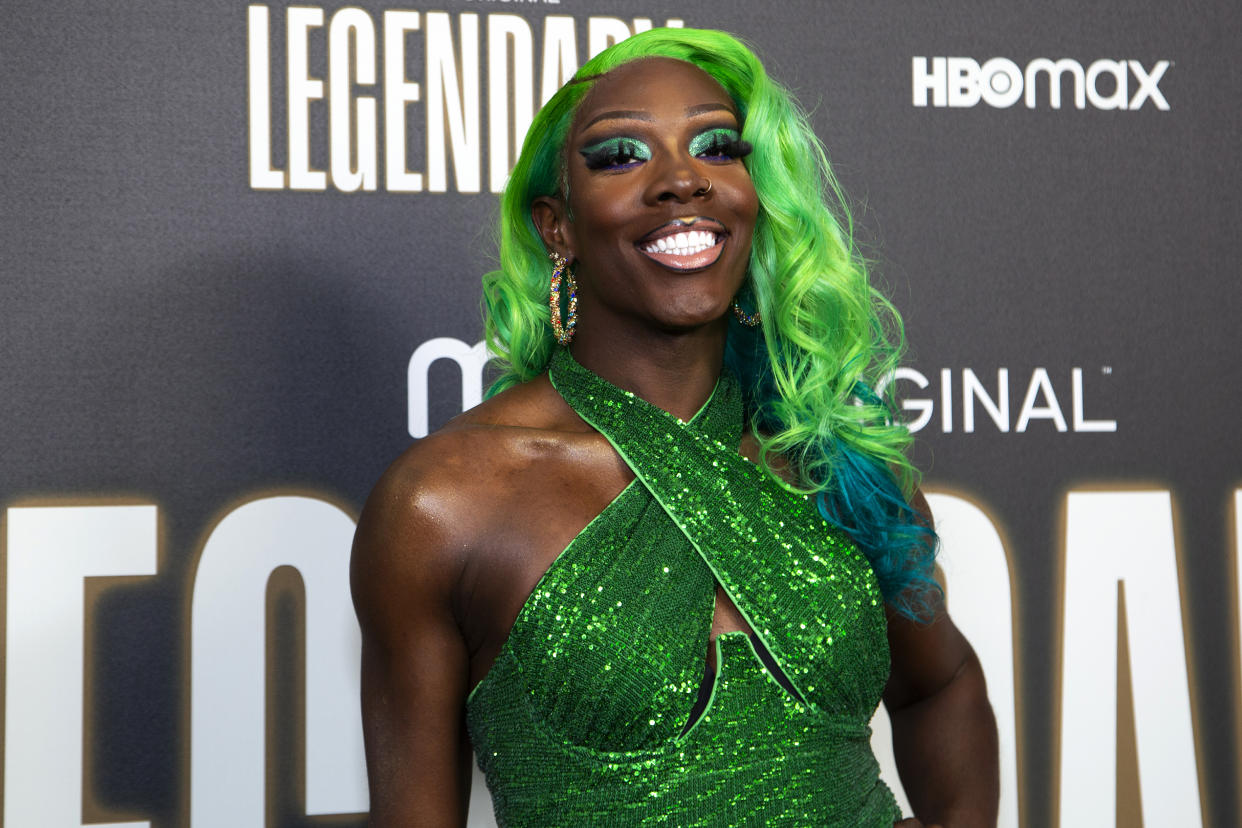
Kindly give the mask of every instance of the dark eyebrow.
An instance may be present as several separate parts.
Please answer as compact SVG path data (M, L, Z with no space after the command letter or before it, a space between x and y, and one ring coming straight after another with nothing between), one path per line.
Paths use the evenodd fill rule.
M619 119L650 121L654 120L653 116L648 112L633 110L611 110L599 114L582 126L582 131L603 120ZM712 103L698 104L686 108L685 112L686 116L694 116L710 112L723 111L736 116L732 108L723 103L713 102Z
M650 121L655 119L648 113L640 111L626 110L614 110L601 113L585 124L581 129L585 130L599 121L613 119L624 119Z
M686 108L685 112L687 116L692 116L715 111L723 111L736 116L732 108L722 103L713 102L691 106Z

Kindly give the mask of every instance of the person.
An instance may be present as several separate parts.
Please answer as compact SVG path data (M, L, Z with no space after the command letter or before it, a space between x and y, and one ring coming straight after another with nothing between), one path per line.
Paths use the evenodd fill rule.
M486 401L408 449L383 476L364 508L355 541L350 579L363 636L362 700L373 826L463 825L474 753L485 774L500 825L994 825L998 798L995 728L978 659L947 615L931 572L935 535L903 450L910 436L871 388L896 365L902 337L895 311L869 284L823 150L800 110L743 43L721 32L658 28L627 39L591 59L537 114L502 198L500 268L484 278L487 339L503 370ZM903 819L870 751L867 724L882 695L890 713L901 779L917 816Z

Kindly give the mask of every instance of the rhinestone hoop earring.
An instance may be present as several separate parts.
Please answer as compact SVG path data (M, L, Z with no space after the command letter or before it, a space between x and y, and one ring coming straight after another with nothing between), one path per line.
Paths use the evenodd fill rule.
M752 328L759 326L761 322L761 315L759 310L752 314L746 313L741 307L735 297L732 303L732 309L735 316L742 325Z
M553 262L553 269L551 277L549 305L552 330L557 341L562 346L567 346L573 338L577 323L577 307L576 284L568 260L554 252L549 252L549 257ZM562 278L564 278L568 292L568 317L562 324L560 305L560 291Z

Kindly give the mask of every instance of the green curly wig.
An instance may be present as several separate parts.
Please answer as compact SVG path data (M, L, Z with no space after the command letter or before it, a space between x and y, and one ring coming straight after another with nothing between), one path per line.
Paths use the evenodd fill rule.
M871 390L896 368L905 342L900 318L891 304L870 284L866 265L854 245L852 220L824 150L803 111L784 88L769 78L755 54L734 36L711 30L653 29L618 43L591 59L538 111L501 199L499 269L483 276L486 339L502 370L488 396L544 373L556 347L547 307L549 267L546 249L530 215L533 199L562 193L564 146L577 108L598 77L627 62L653 56L687 61L711 75L734 100L743 123L742 136L754 149L744 160L761 204L754 232L743 304L758 308L763 326L751 330L731 321L725 360L746 388L750 426L762 445L762 464L771 472L769 457L785 457L799 472L798 490L815 495L822 514L847 531L870 558L887 600L909 617L925 616L938 590L930 574L937 539L924 518L908 505L919 476L904 454L911 435L897 419L891 401L882 400Z

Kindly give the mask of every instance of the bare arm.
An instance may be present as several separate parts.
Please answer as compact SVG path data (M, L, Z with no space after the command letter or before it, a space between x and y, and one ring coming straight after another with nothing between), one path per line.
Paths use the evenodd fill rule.
M976 655L948 616L942 612L927 626L896 615L889 618L889 637L894 667L884 697L892 723L894 748L901 780L917 816L926 823L955 828L996 825L998 802L998 752L995 722L987 697L983 672Z
M999 793L998 747L995 722L987 696L984 675L976 654L941 606L930 624L914 622L889 610L889 641L893 666L883 698L892 722L894 749L901 780L917 817L928 825L936 824L949 828L971 828L996 825ZM920 494L915 502L927 511Z
M362 633L362 711L371 803L371 826L464 826L469 795L471 751L464 725L464 705L468 684L468 653L452 611L452 592L460 570L456 542L436 517L434 486L427 487L411 463L397 462L368 499L356 533L351 564L351 586Z

